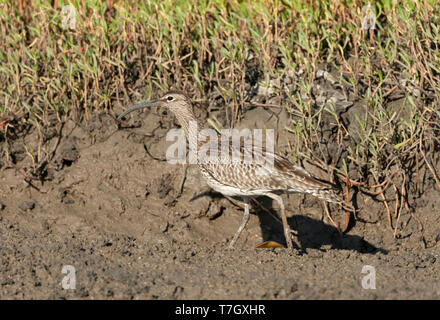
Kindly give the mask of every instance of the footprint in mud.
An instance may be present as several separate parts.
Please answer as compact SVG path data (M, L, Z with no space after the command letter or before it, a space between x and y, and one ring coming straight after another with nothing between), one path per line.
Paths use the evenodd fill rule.
M158 186L157 188L157 192L160 199L164 199L169 193L173 188L171 184L172 180L172 178L171 174L167 173L162 175L161 175L157 181L156 182Z

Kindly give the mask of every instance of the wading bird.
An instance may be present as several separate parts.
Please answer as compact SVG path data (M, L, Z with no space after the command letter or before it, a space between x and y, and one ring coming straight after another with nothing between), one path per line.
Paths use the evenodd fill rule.
M232 249L249 219L249 198L253 196L266 196L276 201L280 209L286 243L289 249L292 249L291 231L287 221L284 205L281 195L285 193L303 193L312 195L320 199L345 207L343 201L336 195L332 186L314 178L303 168L295 165L285 158L273 152L271 162L263 161L228 161L198 158L197 164L202 175L212 189L224 195L234 197L241 197L244 203L244 214L239 227L228 247ZM193 109L192 100L184 93L179 91L169 91L160 98L137 104L128 109L119 116L119 120L129 113L142 108L155 106L166 107L174 113L189 142L189 148L197 154L202 145L198 139L199 127L190 123L198 124ZM245 154L252 154L253 150L248 150L240 146L239 151ZM253 159L261 157L261 154L253 154ZM212 148L218 148L218 140Z

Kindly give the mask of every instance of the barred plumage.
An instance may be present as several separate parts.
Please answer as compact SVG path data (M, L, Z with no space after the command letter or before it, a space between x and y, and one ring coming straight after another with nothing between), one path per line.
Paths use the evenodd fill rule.
M201 173L211 188L225 195L242 197L245 205L245 211L242 221L229 246L231 249L247 223L249 216L249 197L262 195L267 196L278 202L280 208L286 242L288 247L292 248L290 229L288 225L283 202L280 195L284 193L303 193L310 194L320 199L344 206L343 202L336 194L332 186L314 178L303 168L292 164L289 160L275 153L269 153L264 149L259 153L254 150L249 150L240 145L240 161L224 161L224 158L216 157L212 159L199 159L198 165ZM199 130L197 126L192 126L191 122L198 123L193 111L192 100L180 91L170 91L161 98L136 105L122 113L119 118L134 110L153 105L167 107L174 113L185 132L189 142L190 149L198 154L202 145L197 141ZM220 150L220 136L217 141L211 141L212 145L207 145L212 150ZM229 157L235 150L233 146L229 144ZM251 156L253 161L245 161L245 156ZM269 165L266 160L268 155L272 161Z

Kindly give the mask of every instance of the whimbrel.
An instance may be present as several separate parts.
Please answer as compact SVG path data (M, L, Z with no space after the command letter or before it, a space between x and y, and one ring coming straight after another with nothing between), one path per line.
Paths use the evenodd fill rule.
M288 248L292 249L291 231L287 221L284 204L281 195L285 193L303 193L310 194L320 199L343 206L343 201L336 195L332 186L314 178L303 168L295 165L285 158L273 152L271 165L260 161L249 162L239 161L213 161L199 158L197 163L202 176L206 179L208 185L216 191L224 195L234 197L241 197L244 203L244 214L239 227L228 247L232 249L249 219L249 198L253 196L266 196L277 202L281 215L285 238ZM118 116L119 120L132 111L147 107L158 106L166 107L174 113L188 140L190 150L197 153L202 146L195 137L199 134L199 127L190 124L197 123L191 99L184 93L179 91L169 91L163 97L134 105ZM250 151L241 148L242 152ZM217 148L217 142L214 147Z

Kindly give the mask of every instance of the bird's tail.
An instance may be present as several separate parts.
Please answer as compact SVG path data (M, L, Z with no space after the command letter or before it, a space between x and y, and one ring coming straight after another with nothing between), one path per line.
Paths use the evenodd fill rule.
M333 189L327 188L325 189L317 189L312 191L311 194L316 197L322 200L332 203L334 203L340 206L344 209L353 212L355 211L354 207L350 204L346 202L337 195Z

